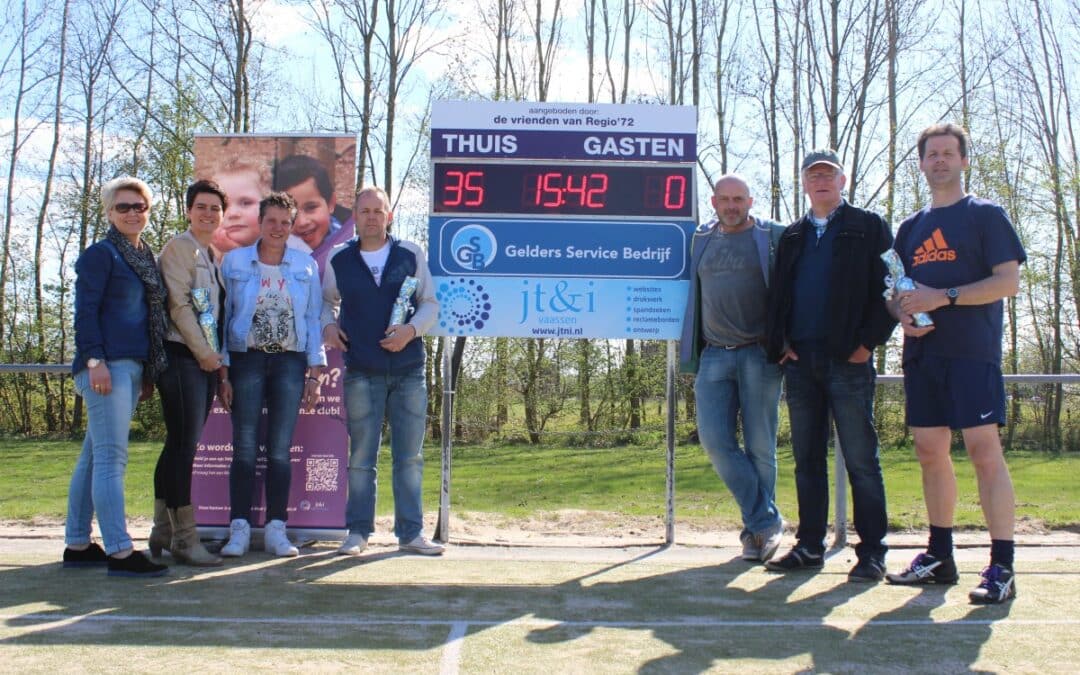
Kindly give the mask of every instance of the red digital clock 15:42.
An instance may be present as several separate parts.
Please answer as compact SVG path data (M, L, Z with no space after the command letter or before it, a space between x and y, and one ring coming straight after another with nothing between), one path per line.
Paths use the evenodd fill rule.
M692 182L694 177L693 167L687 166L610 165L567 164L553 165L522 164L436 163L434 173L434 194L433 213L600 215L611 216L659 216L692 218L694 213Z

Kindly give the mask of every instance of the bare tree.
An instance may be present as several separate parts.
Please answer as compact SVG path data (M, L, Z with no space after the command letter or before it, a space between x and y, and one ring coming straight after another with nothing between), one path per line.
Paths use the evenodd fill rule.
M389 193L395 183L394 155L398 116L397 108L411 70L420 59L438 48L443 42L434 36L442 11L441 0L386 0L386 33L377 35L388 70L385 109L383 152L384 163L383 186ZM413 150L414 157L424 134L417 134ZM408 175L412 168L413 161L405 167L404 175Z
M1063 357L1062 332L1061 322L1063 297L1061 280L1064 273L1067 231L1071 228L1066 209L1063 176L1063 157L1060 146L1062 131L1061 120L1064 82L1058 78L1063 57L1053 17L1040 2L1033 2L1034 24L1028 21L1031 17L1025 12L1023 19L1010 11L1021 59L1021 72L1029 86L1027 92L1034 135L1038 142L1044 167L1048 174L1052 216L1055 228L1051 289L1052 299L1049 318L1050 340L1049 359L1044 363L1050 373L1061 373ZM1044 438L1049 447L1059 451L1062 441L1060 423L1063 389L1061 383L1046 387L1047 409L1044 425ZM1028 35L1024 29L1030 25L1033 33Z
M58 53L56 66L55 91L53 114L53 132L41 201L35 225L34 256L34 291L35 327L37 346L37 359L43 359L46 352L45 310L43 292L43 253L45 242L45 225L48 215L61 136L63 91L66 66L68 27L70 0L65 0L60 21ZM39 373L40 381L45 397L45 412L46 426L49 431L55 431L58 426L48 373Z
M555 52L558 48L561 38L562 23L561 0L555 0L551 10L550 17L545 17L544 0L535 0L535 14L531 16L533 27L533 31L537 68L537 93L539 101L546 101L549 89L553 71Z
M0 237L0 318L6 318L7 304L7 285L9 281L12 241L12 219L14 215L14 193L19 155L23 146L29 139L33 129L25 133L21 123L27 98L39 86L51 78L49 74L36 74L33 68L39 56L49 45L45 39L31 45L31 40L35 38L44 21L44 10L32 15L26 0L22 1L19 16L19 28L15 50L18 75L13 105L12 118L11 148L8 160L8 172L3 227ZM5 322L0 320L0 344L4 338Z
M764 60L765 70L764 77L766 90L761 94L760 103L765 117L769 152L770 182L770 216L775 219L780 219L781 188L780 168L779 111L778 91L782 57L780 39L780 8L777 0L769 0L768 9L759 9L757 0L754 0L753 7L760 54ZM763 15L769 18L770 25L763 27Z

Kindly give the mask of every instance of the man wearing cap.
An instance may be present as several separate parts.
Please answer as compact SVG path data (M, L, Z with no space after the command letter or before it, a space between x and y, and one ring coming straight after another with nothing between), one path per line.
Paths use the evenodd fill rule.
M882 579L885 569L887 514L873 413L876 374L872 361L873 349L888 339L897 322L890 316L883 296L886 268L879 255L891 247L893 240L888 224L878 215L848 204L841 194L847 180L838 156L834 150L819 150L806 155L801 168L803 189L811 204L807 214L787 228L780 240L772 279L767 332L767 352L770 359L779 362L784 370L794 458L799 517L796 545L783 557L765 564L772 571L816 570L823 568L829 501L827 454L831 417L835 423L852 491L855 529L861 539L856 548L858 563L849 571L848 581L875 582Z
M777 411L782 377L779 367L766 361L763 343L766 324L768 284L777 242L784 229L780 224L749 215L753 202L745 179L731 173L717 180L711 202L718 218L697 228L691 243L691 283L680 345L681 371L696 373L694 388L700 441L714 467L739 505L744 528L740 536L745 561L767 561L774 555L782 539L782 519L775 502ZM742 419L743 447L739 445L736 433L740 414Z

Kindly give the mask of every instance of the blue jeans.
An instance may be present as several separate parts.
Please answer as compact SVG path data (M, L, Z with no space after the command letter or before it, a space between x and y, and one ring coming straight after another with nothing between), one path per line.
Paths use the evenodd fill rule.
M169 358L169 367L158 377L157 386L160 395L163 419L166 427L166 437L154 472L154 497L165 501L168 508L175 509L191 504L192 469L198 443L217 389L218 372L204 372L185 346L169 341L165 343Z
M266 426L267 469L265 479L266 501L266 520L286 520L291 477L290 448L303 394L307 359L304 353L292 351L272 354L254 350L230 353L230 377L233 387L232 425L233 429L233 456L230 468L230 519L242 519L250 522L260 425L264 400L267 405Z
M695 387L698 429L701 442L713 465L739 505L744 526L748 532L757 533L777 525L782 518L775 503L776 463L776 438L778 418L778 405L782 381L780 367L767 362L763 346L752 345L730 350L709 345L702 351ZM736 436L737 418L741 411L745 450L740 446Z
M370 375L355 371L347 371L344 386L350 441L349 474L349 491L346 509L346 523L351 533L369 537L374 530L377 477L377 461L384 415L388 413L391 437L392 483L395 506L395 533L400 543L406 543L421 534L423 528L421 496L423 469L423 443L426 427L427 394L423 367L399 375Z
M800 360L787 362L784 367L787 398L790 419L799 512L798 542L812 553L823 553L828 516L829 488L827 457L830 412L835 423L852 493L855 528L860 539L855 551L860 559L870 555L883 561L887 548L884 540L887 530L886 500L878 452L878 440L874 426L873 407L876 375L871 361L860 364L849 363L829 356L820 350L802 350L795 346Z
M90 543L91 523L96 511L105 551L111 555L134 547L127 530L124 503L124 478L128 457L128 441L131 420L141 392L142 363L134 360L108 361L112 390L108 395L101 395L91 390L88 370L84 369L74 376L75 390L85 399L87 414L87 433L70 482L65 537L67 545L81 545Z

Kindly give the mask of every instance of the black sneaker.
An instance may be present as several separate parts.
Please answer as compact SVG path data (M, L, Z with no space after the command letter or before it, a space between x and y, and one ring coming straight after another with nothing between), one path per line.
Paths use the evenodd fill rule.
M886 575L887 583L898 585L936 584L953 585L958 582L959 576L954 560L951 556L944 558L937 558L928 553L919 553L907 568L899 573L891 573Z
M871 583L881 581L885 574L885 566L883 561L871 556L867 556L861 559L849 572L848 577L848 582L866 582Z
M812 554L804 548L800 546L796 546L783 557L777 560L770 560L765 563L765 567L771 571L782 572L786 572L800 570L818 570L823 568L824 562L824 556L820 554Z
M981 572L982 582L969 593L969 598L972 603L981 604L999 604L1016 597L1016 590L1013 571L1005 566L994 563Z
M107 563L108 567L107 576L140 577L154 577L161 576L167 573L169 567L153 562L140 551L133 551L130 555L124 558L108 557Z
M76 550L69 547L64 549L63 556L63 568L76 568L101 567L107 564L107 556L104 550L96 543L90 543L86 549L80 550Z

